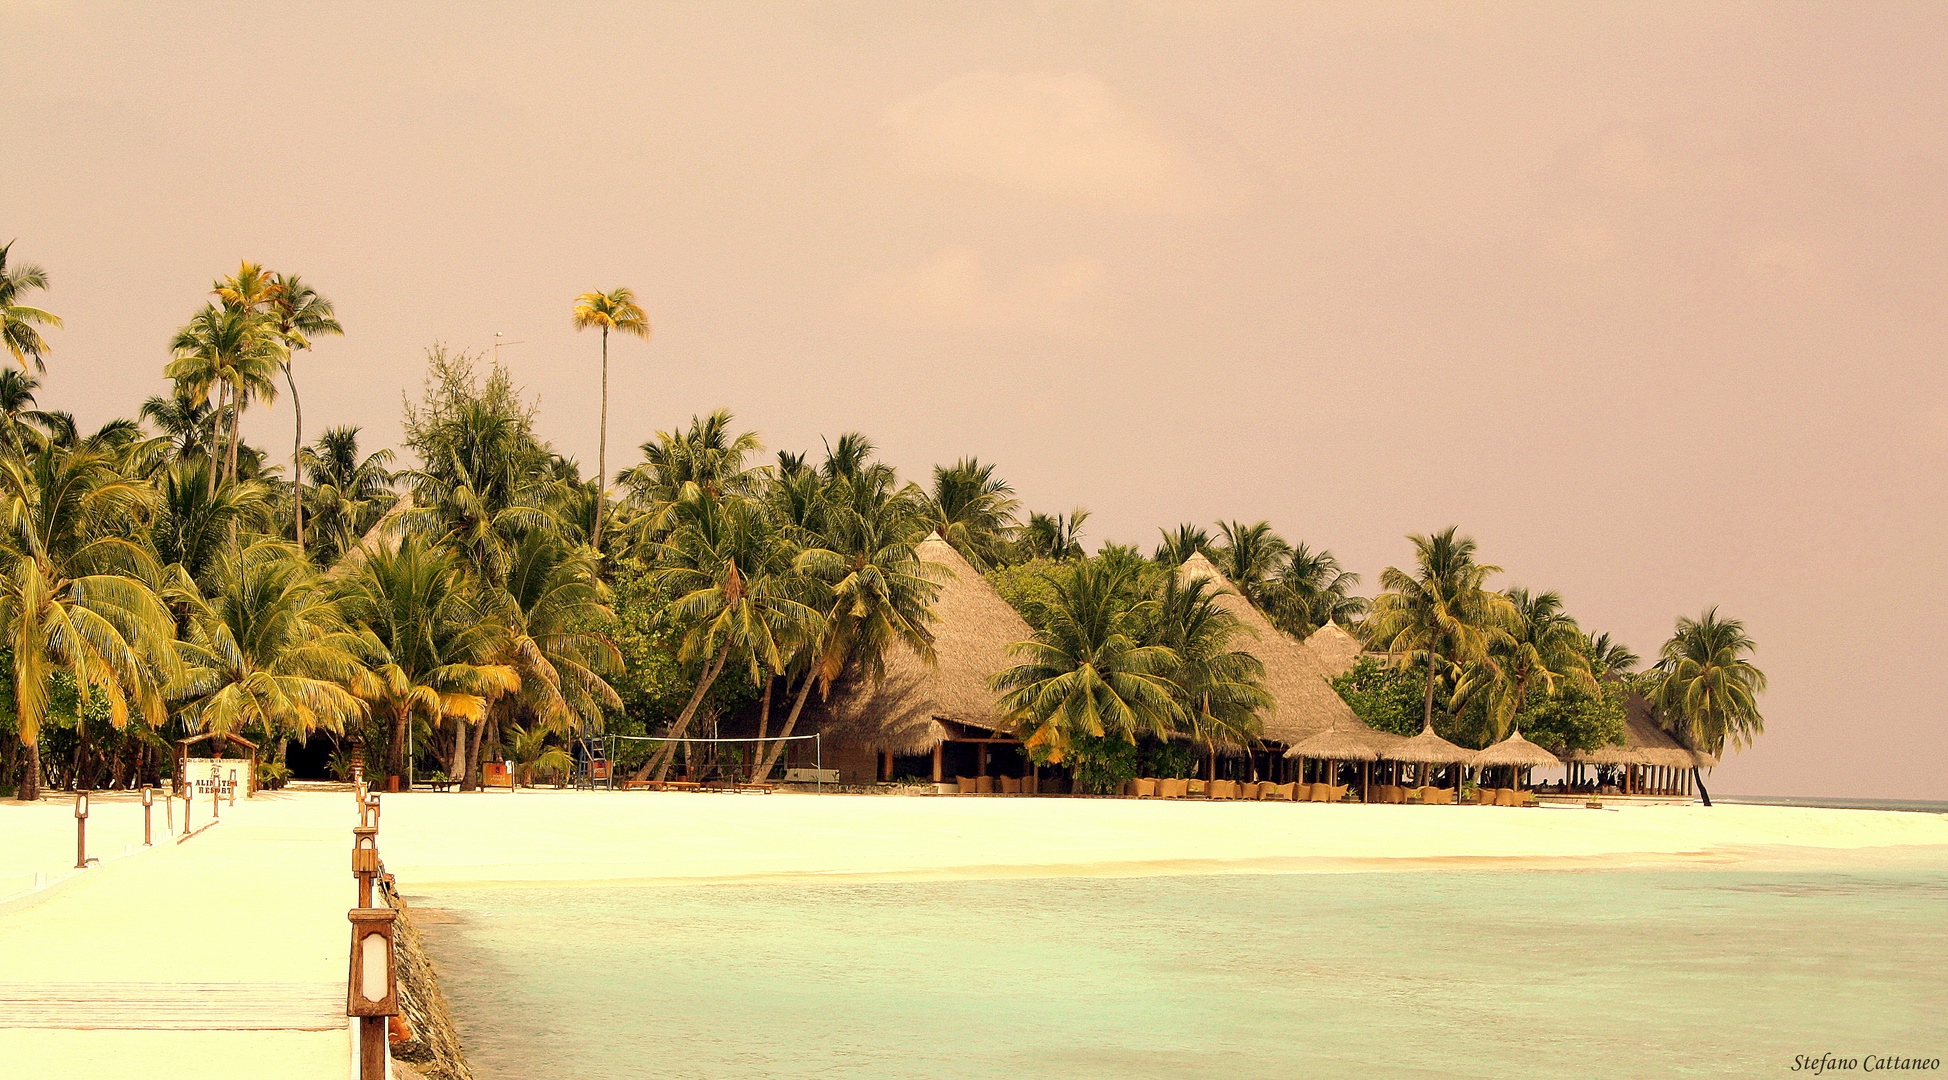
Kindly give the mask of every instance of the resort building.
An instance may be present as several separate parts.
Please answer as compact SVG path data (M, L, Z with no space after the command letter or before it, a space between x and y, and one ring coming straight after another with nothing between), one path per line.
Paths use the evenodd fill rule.
M1603 765L1621 767L1617 794L1689 797L1693 795L1691 768L1712 768L1718 761L1711 753L1687 750L1655 722L1649 702L1641 694L1631 693L1626 701L1625 742L1591 751L1572 751L1561 756L1567 767L1567 781L1573 789L1594 783Z

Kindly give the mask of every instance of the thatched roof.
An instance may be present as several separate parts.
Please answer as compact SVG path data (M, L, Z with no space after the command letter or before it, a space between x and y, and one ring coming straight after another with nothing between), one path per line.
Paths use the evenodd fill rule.
M1424 727L1421 733L1410 738L1399 739L1380 754L1384 759L1403 762L1439 764L1465 762L1474 756L1475 752L1458 746L1439 736L1429 727Z
M1631 693L1626 702L1625 739L1624 744L1606 746L1593 751L1573 751L1563 756L1564 760L1598 764L1630 764L1685 769L1693 766L1710 767L1717 765L1717 759L1709 753L1687 751L1652 719L1650 704L1642 695Z
M1336 678L1352 670L1365 653L1359 641L1335 623L1330 621L1304 639L1304 645L1318 660L1328 679Z
M1354 736L1370 747L1381 750L1391 738L1364 725L1328 683L1328 675L1316 655L1301 642L1282 632L1237 591L1205 556L1196 552L1177 570L1180 580L1212 579L1218 587L1217 605L1235 616L1250 631L1234 641L1235 646L1256 656L1264 666L1264 684L1275 700L1273 707L1264 717L1265 741L1294 746L1314 736L1335 729Z
M382 548L397 549L400 539L398 520L405 512L414 509L416 504L413 492L409 487L354 546L343 553L326 574L327 578L337 578L356 569L364 563L371 552Z
M935 661L931 666L904 646L894 646L885 658L886 679L877 685L865 678L851 678L835 686L825 711L832 717L826 732L858 741L869 749L904 754L924 753L952 734L943 722L985 729L982 734L1007 728L998 708L999 694L988 687L991 676L1020 662L1007 651L1012 644L1030 639L1034 632L987 580L936 533L917 546L919 559L947 568L932 608Z
M1473 755L1470 764L1477 766L1552 766L1561 764L1561 760L1545 749L1524 739L1518 728L1507 738Z
M1334 728L1313 736L1285 751L1283 756L1287 758L1308 758L1339 761L1376 761L1381 756L1361 734Z

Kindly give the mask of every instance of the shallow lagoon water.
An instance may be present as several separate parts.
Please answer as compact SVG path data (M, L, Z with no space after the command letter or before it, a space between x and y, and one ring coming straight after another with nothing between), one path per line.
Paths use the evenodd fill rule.
M426 928L471 1060L482 1080L633 1077L1086 1078L1261 1076L1590 1077L1759 1076L1791 1071L1795 1054L1948 1054L1943 974L1948 963L1948 849L1907 849L1756 868L1283 874L769 886L480 888L415 898L454 916Z

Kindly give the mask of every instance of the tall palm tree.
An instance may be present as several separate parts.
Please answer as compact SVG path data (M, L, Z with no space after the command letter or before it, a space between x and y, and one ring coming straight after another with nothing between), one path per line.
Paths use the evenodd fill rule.
M597 326L602 332L601 410L598 443L597 499L594 530L591 536L591 544L600 552L601 526L608 479L606 468L607 360L607 341L611 332L647 339L651 332L645 313L637 303L631 289L619 287L606 293L590 292L578 296L573 312L573 323L577 331Z
M1429 674L1424 703L1424 728L1432 729L1435 683L1443 663L1451 667L1473 664L1494 665L1490 651L1509 642L1515 610L1506 597L1484 587L1487 578L1502 568L1475 562L1476 542L1470 537L1458 537L1453 526L1432 536L1410 535L1419 564L1412 574L1390 566L1381 574L1381 586L1388 591L1377 597L1367 627L1373 643L1398 655L1403 666L1418 658L1427 666Z
M1211 558L1226 578L1253 604L1263 606L1267 590L1282 562L1291 552L1290 546L1272 530L1269 522L1262 520L1250 525L1234 521L1218 523L1222 542L1211 549Z
M0 247L0 339L16 362L25 370L31 359L35 372L45 372L43 355L50 347L35 326L61 327L62 320L48 311L20 304L21 297L33 290L48 288L49 280L45 270L37 265L27 264L8 269L7 262L13 240Z
M950 466L935 466L932 491L925 505L928 526L938 533L978 570L987 570L1004 558L1020 504L1007 482L994 476L994 464L984 464L970 456Z
M217 411L210 404L206 393L200 396L192 392L183 384L179 383L174 394L167 396L152 396L143 403L138 414L141 420L153 426L167 443L170 456L179 461L205 455L215 462L215 449L219 443Z
M801 599L802 589L790 565L794 553L788 539L762 513L758 505L737 495L714 496L693 486L676 502L674 529L656 545L656 566L650 580L676 598L669 607L670 616L686 627L677 657L682 664L700 666L695 690L670 728L670 740L681 740L711 686L733 657L756 677L783 672L789 645L816 638L820 613ZM675 741L665 742L641 773L663 781L674 758Z
M367 716L367 708L354 692L374 695L377 686L355 654L357 639L342 626L335 606L323 597L315 571L280 542L263 541L219 558L204 616L196 620L188 647L190 670L178 714L190 730L232 733L251 727L278 743L319 730L338 732Z
M12 656L17 734L26 752L26 770L18 792L22 800L38 799L40 777L39 730L49 711L49 673L59 670L72 673L85 699L97 692L107 698L112 726L122 729L132 711L153 727L163 723L165 692L182 682L184 668L173 641L175 623L151 584L161 577L153 558L130 537L154 501L151 490L116 471L113 451L85 443L76 449L48 446L26 457L0 457L0 634Z
M1764 728L1756 702L1767 686L1766 676L1745 657L1757 647L1740 620L1718 618L1716 607L1706 610L1699 619L1679 618L1673 636L1665 643L1655 669L1656 682L1649 697L1662 723L1687 748L1721 756L1728 745L1735 749L1748 745ZM1705 805L1711 804L1695 762L1692 775Z
M1185 582L1173 573L1164 579L1147 643L1170 649L1173 661L1167 670L1179 703L1181 725L1185 733L1214 753L1219 745L1252 746L1263 736L1262 713L1274 704L1263 683L1263 663L1250 652L1232 647L1238 637L1249 632L1235 616L1217 604L1217 593L1208 577Z
M732 433L733 415L720 409L704 417L692 417L688 430L662 431L641 446L644 462L621 473L620 482L629 490L628 503L637 516L632 527L635 544L645 551L673 525L677 505L690 489L712 497L755 494L758 470L746 467L746 459L762 447L756 432Z
M1342 569L1333 553L1324 549L1314 551L1304 542L1291 548L1265 591L1264 605L1272 619L1282 630L1303 638L1329 622L1350 623L1362 616L1371 605L1366 599L1351 594L1351 588L1359 583L1360 575Z
M178 395L204 400L212 388L219 390L218 412L227 422L226 470L231 481L237 478L239 422L242 409L253 399L274 400L277 390L273 378L282 363L282 346L263 315L248 309L207 305L169 343L176 357L165 369L165 375L178 382Z
M1066 760L1079 738L1111 736L1133 742L1141 735L1167 735L1179 715L1179 687L1168 678L1178 659L1167 646L1140 644L1155 601L1128 604L1123 596L1126 576L1134 572L1133 567L1084 561L1056 582L1047 626L1032 639L1010 647L1023 662L996 674L990 681L1003 695L999 705L1035 759L1055 764Z
M305 550L302 459L303 451L301 400L295 383L294 368L296 352L311 349L311 339L318 336L343 334L343 328L336 319L333 303L295 275L273 274L265 305L284 344L282 366L294 405L294 437L292 472L294 525L296 545L301 557Z
M394 459L393 451L385 448L363 456L358 445L359 428L353 425L328 428L311 447L306 448L302 462L310 488L308 496L313 506L313 520L324 545L310 553L317 564L330 566L377 522L393 500L393 476L388 467Z

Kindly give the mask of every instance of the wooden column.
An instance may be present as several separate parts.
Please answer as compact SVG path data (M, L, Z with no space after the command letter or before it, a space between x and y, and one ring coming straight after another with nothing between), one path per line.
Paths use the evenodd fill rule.
M932 776L933 782L938 783L942 782L943 772L943 749L944 743L936 743L932 750Z
M976 748L977 764L976 777L983 777L987 775L988 744L984 742L977 742L973 744Z

